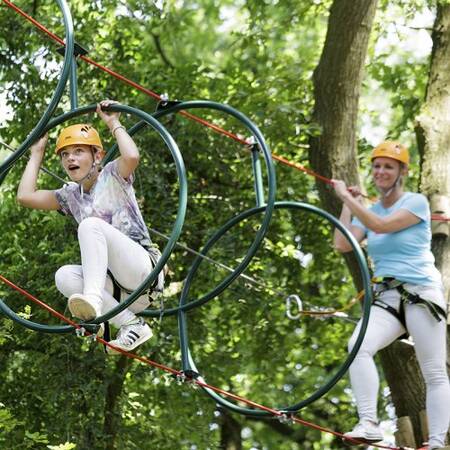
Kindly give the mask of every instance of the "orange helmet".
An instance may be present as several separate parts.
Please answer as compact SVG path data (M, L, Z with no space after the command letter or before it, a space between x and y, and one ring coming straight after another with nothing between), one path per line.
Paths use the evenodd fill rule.
M397 160L398 161L407 165L409 164L409 154L408 150L405 146L398 142L394 141L384 141L374 148L371 155L371 161L378 157L385 157Z
M71 145L81 144L93 146L102 153L103 151L103 146L100 139L98 132L90 125L86 124L76 124L63 129L58 137L56 144L55 153L58 154L65 147Z

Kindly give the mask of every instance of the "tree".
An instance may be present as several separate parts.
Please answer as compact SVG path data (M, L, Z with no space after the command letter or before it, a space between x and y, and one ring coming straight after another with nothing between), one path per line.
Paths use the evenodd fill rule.
M355 22L360 28L353 23L349 33L349 24L341 19L345 14L337 12L339 7L344 8L345 2L335 2L331 11L327 38L320 62L315 73L315 96L316 100L314 117L323 130L321 137L311 139L310 156L311 164L320 173L326 173L328 177L342 178L349 183L354 183L358 178L356 166L356 118L358 110L359 88L366 54L368 33L361 24L370 28L371 20ZM423 192L430 196L436 193L448 196L448 183L449 153L441 150L448 147L447 112L447 98L445 89L448 57L448 6L439 5L433 36L434 47L428 85L426 102L418 119L422 161L421 185ZM399 342L380 353L385 376L390 388L393 401L398 417L407 416L411 419L417 444L423 442L427 439L423 418L425 389L414 353L413 348ZM433 248L441 271L445 274L448 262L448 245L446 237L441 236L433 238ZM338 40L333 36L345 34L351 39L359 31L365 34L352 49L343 45L336 48ZM337 214L333 196L323 187L318 185L324 207ZM363 12L370 11L372 19L376 2L365 2ZM360 52L357 59L351 55ZM333 8L335 8L335 20L333 20ZM351 69L352 74L346 73Z
M308 159L308 141L324 127L319 139L311 139L311 158L314 168L327 177L349 176L348 181L357 182L356 145L356 119L364 59L376 2L318 2L286 0L282 2L189 0L161 2L104 0L71 4L78 42L88 48L90 57L159 93L168 92L172 100L205 98L230 104L248 115L261 128L273 151L302 164ZM203 393L178 384L158 370L106 357L86 340L30 332L2 317L0 333L0 387L1 443L11 449L77 445L77 449L123 449L236 448L267 447L282 450L341 449L341 441L312 429L266 420L247 419L220 409ZM206 381L269 406L287 405L315 391L343 360L357 307L346 318L287 320L285 302L287 294L300 294L306 308L345 308L355 291L342 258L331 251L332 228L324 221L304 213L281 210L276 212L267 237L245 274L257 281L237 280L219 298L189 313L190 349ZM198 251L224 221L255 204L249 154L242 146L175 115L163 121L180 146L188 173L190 206L180 242ZM17 164L0 187L1 273L63 312L66 304L53 285L53 275L58 266L79 259L73 226L61 216L27 211L15 205L15 192L25 160ZM54 45L3 4L0 8L0 78L14 117L0 126L2 139L14 145L22 142L40 116L54 88L61 62ZM155 133L147 129L135 137L142 151L141 166L136 175L136 188L145 219L152 229L168 234L176 209L177 182L170 156ZM79 60L78 75L80 104L88 104L107 96L152 113L157 103ZM328 395L301 411L302 418L338 430L346 428L354 415L344 383L338 383ZM164 364L180 369L177 318L166 317L152 322L155 339L139 351ZM218 242L209 256L233 268L242 259L259 225L259 216L237 225ZM278 200L301 200L321 206L312 179L277 165ZM57 33L62 34L60 14L53 2L21 2L24 9ZM198 297L222 280L228 271L203 262L192 287L190 300ZM173 291L184 281L194 256L184 248L177 248L169 262ZM51 318L2 286L0 294L15 310L48 324ZM205 110L197 114L229 130L246 135L246 130L230 118ZM312 73L318 62L330 16L328 38L313 82L319 97L314 111ZM323 150L334 145L345 172ZM321 199L334 212L330 193L320 185ZM58 188L60 183L43 175L40 181L46 188ZM58 172L58 162L50 153L45 165ZM69 108L67 94L58 108L57 115ZM168 307L178 304L176 294L166 297ZM164 247L165 239L153 233L154 241ZM386 89L393 90L394 81L386 80ZM104 130L100 130L108 146L111 142ZM136 118L123 117L128 127ZM350 59L336 57L348 50ZM85 118L99 125L94 115Z

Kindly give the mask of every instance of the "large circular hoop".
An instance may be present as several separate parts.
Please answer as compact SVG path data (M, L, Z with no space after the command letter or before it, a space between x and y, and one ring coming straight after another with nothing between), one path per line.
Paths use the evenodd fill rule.
M39 137L44 134L44 130L55 110L63 94L70 74L74 51L74 40L73 23L70 11L65 0L56 0L62 12L65 28L65 48L63 68L54 93L46 110L37 124L25 140L14 153L9 156L0 166L0 185L4 180L9 170L13 165Z
M175 163L180 186L179 191L178 208L176 218L168 241L163 251L160 259L146 279L129 295L129 297L107 313L90 322L92 324L97 324L105 321L109 319L125 309L137 299L155 280L159 273L164 267L172 251L181 232L186 212L187 200L187 181L184 163L180 152L176 143L163 125L150 115L133 107L117 104L109 106L108 110L132 114L137 116L156 131L161 136L171 153ZM74 327L69 325L61 326L51 326L39 324L22 318L15 313L0 299L0 310L10 318L28 328L38 331L52 333L61 333L74 331ZM95 104L76 109L51 120L45 128L44 133L60 124L77 116L93 112L97 109Z
M240 112L233 108L227 105L210 101L186 101L163 109L156 112L153 116L158 119L164 116L189 109L211 109L223 112L232 116L241 122L254 137L255 141L262 153L265 161L266 167L268 187L267 194L267 201L264 208L264 214L261 225L246 255L232 273L225 278L222 282L211 291L195 302L188 305L181 304L177 307L167 309L144 310L140 315L152 317L157 317L174 315L181 310L186 310L202 304L212 299L221 293L225 289L243 272L258 249L260 244L264 237L268 228L272 214L275 200L276 184L276 178L275 171L270 151L260 130L250 119ZM139 123L130 129L130 133L135 133L146 124Z
M372 300L372 293L370 285L370 275L364 255L358 243L351 233L343 226L341 222L329 213L311 205L303 203L283 201L275 203L274 208L279 209L285 208L302 210L324 218L339 230L349 241L358 263L364 290L363 313L360 330L353 348L336 372L323 385L307 398L291 406L284 406L275 409L288 413L293 413L297 411L321 397L331 389L344 375L355 357L360 347L367 328ZM201 299L185 304L193 278L202 261L200 255L194 262L188 274L180 299L179 324L180 345L181 349L183 371L188 374L197 374L198 371L190 351L188 342L187 311L206 302ZM231 228L243 220L264 211L265 206L250 209L233 218L213 235L202 250L201 254L206 255L216 242ZM240 407L224 398L210 389L203 388L208 395L221 405L237 413L252 416L271 416L268 412L260 410Z

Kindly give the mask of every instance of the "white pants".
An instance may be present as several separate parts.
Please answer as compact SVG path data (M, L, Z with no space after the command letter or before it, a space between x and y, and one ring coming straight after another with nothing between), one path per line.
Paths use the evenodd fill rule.
M73 294L80 293L90 296L94 296L102 301L102 315L119 304L113 296L113 285L111 280L107 275L108 268L120 285L129 290L135 290L152 271L152 264L148 252L140 245L103 220L95 217L90 217L83 220L78 226L78 236L82 265L68 265L60 267L55 275L55 282L58 289L64 296L69 297ZM135 318L135 312L140 312L148 306L149 302L147 295L142 295L131 306L110 319L111 323L118 327ZM121 295L126 297L128 295L122 291Z
M445 439L450 423L450 386L446 368L446 322L443 318L439 323L424 306L405 303L405 315L407 328L414 341L416 354L426 386L426 406L429 429L429 445L439 447L444 446ZM380 307L372 306L367 330L361 346L349 369L352 388L356 400L358 412L360 419L366 419L377 422L377 400L379 385L379 379L373 356L380 350L387 346L399 337L406 331L396 317ZM391 306L398 310L400 300L400 296L397 290L392 289L382 293L380 299ZM349 351L353 347L361 326L359 322L349 342ZM435 290L435 295L442 296L440 290ZM423 297L429 298L429 295Z

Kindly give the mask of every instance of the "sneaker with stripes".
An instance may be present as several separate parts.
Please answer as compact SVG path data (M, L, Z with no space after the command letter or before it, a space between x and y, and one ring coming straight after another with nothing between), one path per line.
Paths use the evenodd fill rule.
M140 317L121 326L116 339L110 341L110 344L125 351L131 351L152 337L153 334L151 329L147 323ZM120 354L120 352L108 346L107 349L108 354Z

